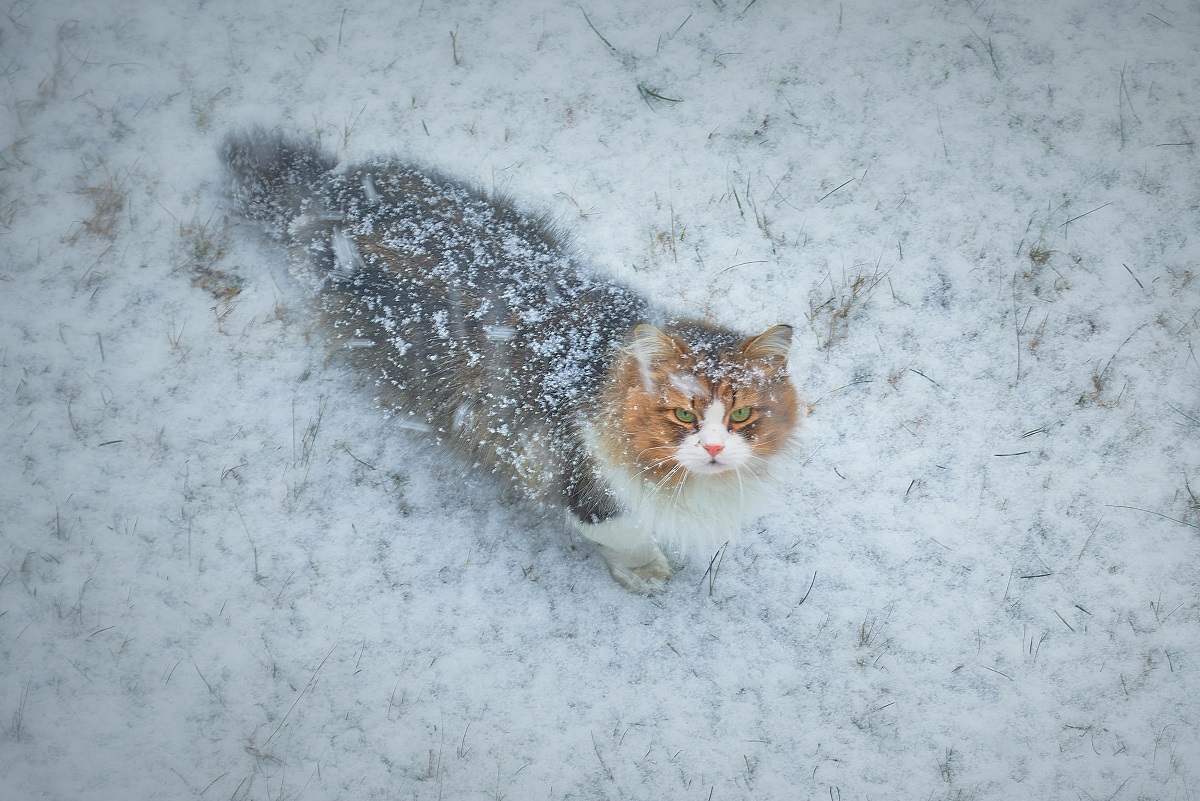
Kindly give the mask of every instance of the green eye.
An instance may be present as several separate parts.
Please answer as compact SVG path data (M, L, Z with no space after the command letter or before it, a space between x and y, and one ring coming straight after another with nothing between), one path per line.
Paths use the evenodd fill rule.
M697 418L696 414L690 410L682 407L674 409L674 414L677 420L686 424L691 424L696 422Z
M751 415L752 410L751 407L741 407L743 408L736 409L730 413L730 421L735 424L739 423L743 423L747 421Z

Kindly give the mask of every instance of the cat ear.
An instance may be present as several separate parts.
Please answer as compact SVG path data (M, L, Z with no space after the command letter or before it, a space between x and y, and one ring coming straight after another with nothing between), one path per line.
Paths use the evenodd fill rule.
M674 341L659 329L647 323L641 323L634 328L632 340L630 346L637 359L644 365L674 357L678 355Z
M673 340L657 328L649 324L641 323L634 328L629 348L637 362L643 388L649 395L658 392L655 377L656 368L663 362L677 358L679 354Z
M785 361L791 346L793 329L787 325L776 325L762 334L747 341L744 346L744 355L748 360L777 361Z

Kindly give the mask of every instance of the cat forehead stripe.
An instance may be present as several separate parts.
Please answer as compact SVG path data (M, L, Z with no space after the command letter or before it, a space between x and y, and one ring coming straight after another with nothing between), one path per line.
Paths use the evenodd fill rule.
M681 393L690 397L703 397L706 393L704 386L692 375L676 373L671 373L668 377L670 384Z

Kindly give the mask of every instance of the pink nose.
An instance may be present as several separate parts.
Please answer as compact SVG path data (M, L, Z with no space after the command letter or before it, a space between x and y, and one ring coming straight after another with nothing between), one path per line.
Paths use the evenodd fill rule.
M720 444L708 444L703 446L706 451L714 458L723 450L724 446Z

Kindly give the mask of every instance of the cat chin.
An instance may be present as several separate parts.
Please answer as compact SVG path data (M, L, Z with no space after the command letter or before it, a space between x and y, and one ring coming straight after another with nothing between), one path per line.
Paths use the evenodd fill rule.
M681 556L691 553L711 553L726 543L736 540L749 513L753 509L764 482L761 473L745 468L737 469L720 465L705 465L709 473L687 468L684 479L670 488L661 488L622 466L601 463L601 476L615 493L626 517L646 538Z

